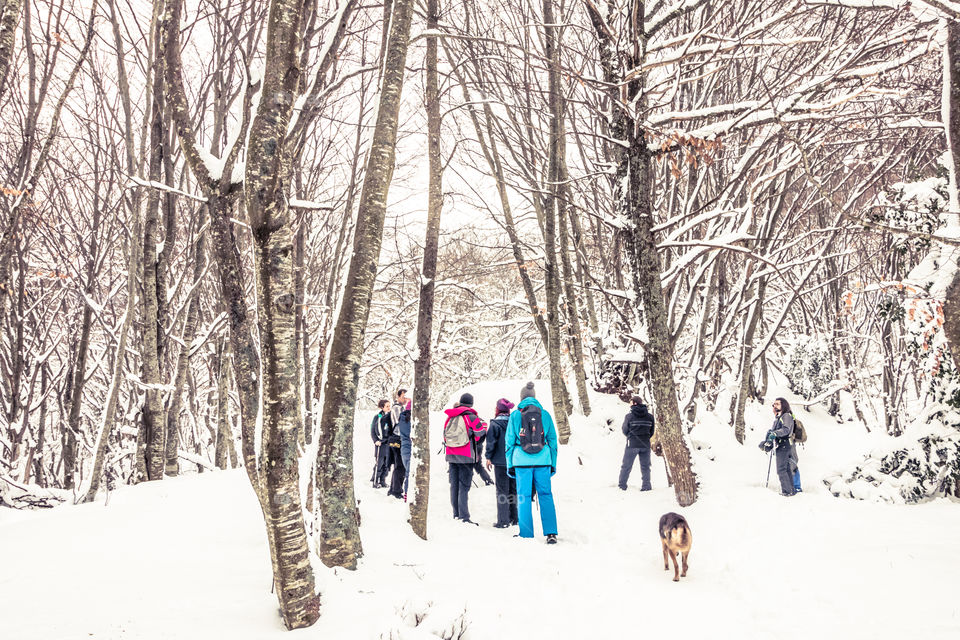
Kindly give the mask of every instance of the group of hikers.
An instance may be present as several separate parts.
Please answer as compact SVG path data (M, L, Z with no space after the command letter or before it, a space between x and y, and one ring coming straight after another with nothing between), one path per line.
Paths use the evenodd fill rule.
M557 520L550 479L556 472L558 445L557 434L551 414L536 400L534 383L529 382L520 390L520 400L517 405L505 398L498 399L489 425L481 419L475 407L472 394L464 392L453 407L445 410L446 417L443 434L445 458L448 464L451 502L454 518L466 523L477 524L470 516L468 498L475 470L486 485L495 484L497 504L497 529L519 525L519 538L534 537L532 503L535 495L539 505L542 531L549 545L557 542ZM387 495L406 500L410 454L410 402L406 398L406 390L400 389L392 406L388 409L389 401L381 400L370 428L376 451L376 464L372 481L375 487L384 487L391 465L394 469ZM494 480L490 476L488 470L494 470Z
M477 525L470 517L468 498L475 470L486 485L495 484L497 505L496 529L519 525L519 538L534 537L532 506L534 498L538 501L542 531L550 545L557 542L557 518L550 479L557 471L558 438L552 415L537 401L533 382L527 382L520 391L520 401L516 405L505 397L497 400L493 417L487 425L474 407L474 395L464 392L452 408L446 409L443 437L454 519ZM411 454L411 404L406 389L399 389L393 402L381 400L371 426L376 462L372 482L375 488L388 486L388 494L406 502ZM634 395L622 425L626 441L618 482L619 488L625 492L635 459L640 461L641 491L651 490L650 471L651 440L655 431L654 417L640 396ZM761 445L763 450L775 453L782 494L790 497L801 490L797 454L793 436L795 422L788 401L778 397L773 403L774 423ZM389 486L386 481L392 467Z

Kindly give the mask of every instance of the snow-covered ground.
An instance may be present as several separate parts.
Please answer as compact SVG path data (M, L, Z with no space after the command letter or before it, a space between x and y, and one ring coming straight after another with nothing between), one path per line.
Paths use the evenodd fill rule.
M191 475L116 491L109 502L34 512L0 511L0 638L256 639L288 637L430 639L462 623L469 639L520 638L960 638L960 505L944 499L914 507L835 499L818 480L829 472L853 462L877 440L852 423L838 424L819 410L798 413L811 435L800 455L805 493L789 499L778 496L774 470L770 488L764 487L768 458L755 447L771 421L769 407L750 407L747 446L736 445L729 427L709 417L693 431L702 492L695 506L678 510L660 458L653 458L653 492L639 493L639 468L635 468L627 493L615 487L624 442L619 427L627 407L615 398L596 395L591 417L574 417L571 443L561 448L554 486L561 544L514 538L515 529L496 530L494 487L476 486L470 493L471 512L479 527L453 521L443 458L432 456L430 541L421 541L408 530L406 505L368 484L373 449L366 437L369 414L358 415L356 464L365 556L357 572L316 568L325 606L316 626L288 635L277 614L263 524L243 470ZM656 523L665 511L679 511L689 519L694 536L689 575L676 584L664 570ZM477 410L488 420L498 396L518 400L519 380L473 386ZM439 445L442 413L431 427L434 452ZM540 382L537 394L548 407L547 384Z

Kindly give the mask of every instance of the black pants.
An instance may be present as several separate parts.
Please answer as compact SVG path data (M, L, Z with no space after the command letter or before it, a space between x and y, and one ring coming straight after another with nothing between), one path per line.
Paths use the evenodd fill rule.
M625 449L619 479L619 487L623 489L627 488L627 482L633 467L634 459L639 458L642 477L642 483L641 490L651 490L650 477L650 446L632 447L628 445Z
M515 478L509 477L507 473L507 467L503 465L495 465L494 469L494 473L496 485L497 505L497 525L508 525L517 524L518 520L517 503L516 482Z
M793 476L796 465L792 459L791 461L792 447L789 443L784 443L777 446L776 450L777 472L781 486L781 491L783 495L792 495L796 492L794 487Z
M388 495L394 496L399 498L403 498L403 487L406 471L402 460L401 451L399 447L388 446L390 459L389 463L393 465L393 470Z
M472 483L473 464L467 463L448 463L449 468L448 473L450 484L451 503L453 508L453 514L455 518L460 518L466 520L470 518L468 503L468 493Z
M385 443L383 443L376 448L376 454L374 474L372 481L376 486L384 486L386 483L386 478L388 474L389 466L389 446Z

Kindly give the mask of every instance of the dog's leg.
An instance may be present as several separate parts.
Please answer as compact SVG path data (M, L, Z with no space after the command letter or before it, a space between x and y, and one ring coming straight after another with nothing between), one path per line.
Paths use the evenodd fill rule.
M665 571L669 570L668 549L665 539L661 539L663 556L664 564L664 569Z
M675 574L673 580L674 581L679 581L679 571L676 552L672 549L669 549L670 557L672 561L674 569Z
M689 549L682 553L682 570L681 577L686 577L688 568L688 561Z

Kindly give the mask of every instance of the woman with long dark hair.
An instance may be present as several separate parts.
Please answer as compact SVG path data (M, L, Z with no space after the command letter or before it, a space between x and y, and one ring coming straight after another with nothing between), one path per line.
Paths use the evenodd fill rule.
M797 466L797 458L791 438L794 428L794 420L789 403L785 398L779 397L773 401L774 422L767 434L766 440L774 442L776 449L777 471L781 486L781 493L785 496L793 496L799 489L794 483L795 471L799 476ZM799 477L797 477L797 486L799 483Z

